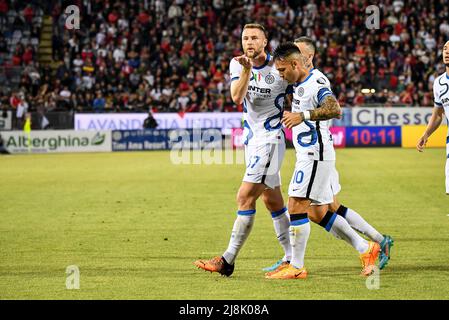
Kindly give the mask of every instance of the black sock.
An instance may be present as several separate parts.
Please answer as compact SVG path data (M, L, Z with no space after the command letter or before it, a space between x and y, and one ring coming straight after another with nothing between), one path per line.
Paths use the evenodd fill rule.
M337 209L336 213L344 218L345 218L348 208L342 205L339 205L341 206Z

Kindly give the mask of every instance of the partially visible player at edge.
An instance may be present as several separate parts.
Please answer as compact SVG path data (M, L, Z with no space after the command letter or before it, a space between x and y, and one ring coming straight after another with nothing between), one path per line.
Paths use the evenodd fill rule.
M432 115L425 131L418 141L417 144L417 150L422 153L429 138L440 125L442 121L444 112L447 121L449 121L449 41L447 41L443 48L443 62L446 67L446 71L434 80L433 86L434 102L434 107ZM446 194L449 195L449 130L446 142L446 156L447 158L445 167L446 183L445 181L446 190Z
M292 248L292 257L291 262L276 270L266 274L266 278L273 279L303 279L307 277L307 271L304 265L304 259L307 243L310 233L309 215L320 221L325 217L329 210L329 205L333 203L333 192L331 182L331 176L335 168L335 161L336 157L331 134L329 130L330 120L341 116L341 109L330 88L328 79L318 70L310 70L307 65L307 59L293 42L287 42L278 46L273 54L276 67L282 77L293 85L292 112L284 112L282 123L293 130L293 142L295 147L297 159L288 192L289 196L288 207L291 222L290 229L290 241ZM381 246L375 242L368 242L352 229L346 220L338 215L332 214L326 227L334 234L350 243L360 254L363 269L361 274L365 276L372 274Z
M341 189L339 182L338 170L334 169L331 175L331 180L332 190L334 194L333 201L329 206L329 210L322 219L317 218L313 215L309 216L312 221L318 224L330 232L331 231L328 225L331 220L334 213L339 215L346 219L352 228L368 237L372 240L380 244L381 248L379 259L379 269L383 269L388 263L391 254L390 250L394 242L390 236L381 234L374 228L355 211L351 208L347 208L338 201L337 196ZM314 69L313 60L316 50L313 40L308 37L300 37L294 41L303 55L307 58L306 66L311 73ZM281 259L271 266L263 269L265 271L271 272L282 266L286 262ZM330 84L327 77L322 77L326 82L327 85L330 89Z
M275 230L279 241L284 250L284 261L290 260L291 252L288 234L290 222L280 189L281 181L279 172L285 151L285 139L282 129L281 119L283 110L283 101L288 83L280 78L270 54L265 52L265 48L268 42L264 27L259 24L245 24L242 33L242 45L244 54L234 58L230 61L231 95L234 103L243 105L246 172L237 195L238 210L231 237L227 250L220 256L207 260L198 260L194 262L196 266L207 271L219 273L228 277L234 272L234 261L249 235L253 226L256 210L256 201L261 195L267 209L271 212Z

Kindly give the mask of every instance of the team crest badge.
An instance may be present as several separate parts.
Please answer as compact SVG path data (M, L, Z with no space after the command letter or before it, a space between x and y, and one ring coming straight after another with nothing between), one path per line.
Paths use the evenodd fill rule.
M275 82L275 78L272 74L268 74L265 78L265 82L268 84L273 84Z
M301 97L304 95L304 88L303 87L299 87L298 91L297 92L298 96Z

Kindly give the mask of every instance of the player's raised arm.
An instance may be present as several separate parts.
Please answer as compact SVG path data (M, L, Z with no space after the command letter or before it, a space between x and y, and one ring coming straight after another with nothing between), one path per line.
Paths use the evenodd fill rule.
M440 125L442 121L443 117L444 109L441 107L435 107L432 114L431 118L424 133L419 139L416 147L419 152L423 152L423 150L426 144L428 139L432 134Z
M242 103L247 93L249 82L251 76L251 72L252 64L251 59L244 55L237 57L233 59L238 62L242 67L241 71L238 79L234 79L231 84L231 97L234 103L238 105Z

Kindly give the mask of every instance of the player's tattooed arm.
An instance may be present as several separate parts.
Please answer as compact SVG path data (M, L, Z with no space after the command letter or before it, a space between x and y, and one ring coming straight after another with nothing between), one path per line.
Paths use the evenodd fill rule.
M283 117L281 121L286 127L290 129L297 125L301 124L305 120L314 120L312 121L328 120L334 118L341 118L342 111L340 106L338 102L334 97L329 95L325 97L319 108L314 110L308 111L310 118L305 119L305 113L303 112L295 113L284 111Z
M338 102L334 96L330 95L329 95L325 97L324 98L319 108L310 111L310 120L318 121L321 120L327 120L335 118L341 118L342 112L342 110Z

